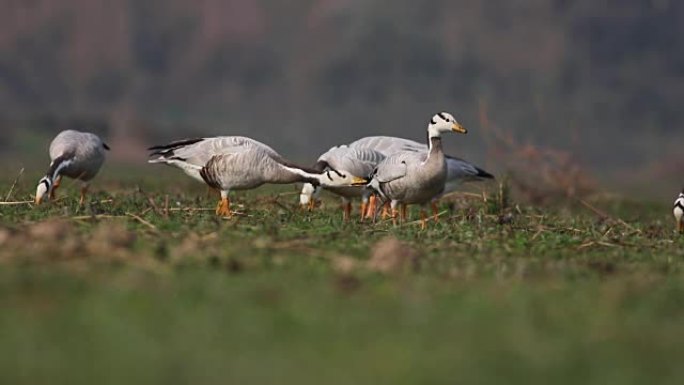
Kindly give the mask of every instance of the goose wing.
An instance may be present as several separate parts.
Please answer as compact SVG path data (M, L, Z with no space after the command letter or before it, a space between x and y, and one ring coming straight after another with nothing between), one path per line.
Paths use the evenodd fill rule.
M343 146L341 147L336 147L327 152L319 157L318 161L321 162L336 170L345 170L357 176L367 177L372 173L375 168L386 157L381 153L371 149L363 149Z
M349 144L350 148L371 149L377 151L387 156L397 152L408 151L427 151L427 145L411 140L402 138L387 136L369 136L357 140Z
M426 160L427 154L418 152L408 151L399 152L389 156L378 165L374 172L373 179L380 183L387 183L407 176L407 172L410 165L418 164Z
M470 181L476 181L484 179L494 179L493 175L469 162L463 159L455 157L447 156L446 160L447 164L447 178L450 182L451 180Z
M259 148L263 150L275 159L280 158L279 154L269 146L256 140L241 136L223 136L219 137L187 139L173 142L168 144L150 147L150 156L157 156L157 158L149 160L151 163L166 162L173 160L184 162L199 166L203 166L215 155L232 152L241 147L250 147Z
M221 153L211 156L205 165L197 167L202 180L212 187L222 190L236 188L248 188L255 187L263 183L262 169L273 161L269 153L265 149L248 145L240 145L242 146L223 147Z

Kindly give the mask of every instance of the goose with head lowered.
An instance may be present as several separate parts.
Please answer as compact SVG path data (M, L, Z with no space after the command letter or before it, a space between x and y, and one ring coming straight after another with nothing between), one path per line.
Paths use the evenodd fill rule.
M84 205L90 181L96 176L105 160L105 152L110 149L98 136L92 133L73 130L66 130L59 133L50 144L49 151L51 162L45 177L41 178L36 189L35 203L40 204L45 198L54 199L56 190L60 186L63 175L64 176L82 181L79 204Z
M442 147L442 134L452 132L466 134L467 131L450 113L440 112L432 117L427 127L428 139L428 152L402 151L393 153L380 162L372 174L369 186L375 190L384 200L392 202L392 216L395 221L398 214L396 204L421 204L421 227L425 228L427 218L423 206L429 203L444 192L448 173L446 157Z
M355 175L367 178L372 172L380 161L386 157L381 153L371 149L352 148L345 145L333 147L329 150L320 156L313 168L320 171L331 170L345 170ZM343 207L343 220L348 221L351 216L351 199L356 198L362 198L361 210L361 220L363 220L366 214L368 201L372 191L364 186L343 186L341 187L325 187L325 189L333 193L342 197ZM320 186L316 187L310 184L305 184L300 195L300 204L312 208L320 190Z
M203 138L178 141L165 145L151 147L150 163L164 163L181 169L189 175L220 191L221 199L217 205L216 214L222 216L233 216L230 208L229 191L253 189L264 184L285 184L302 182L326 186L344 186L367 183L366 179L358 177L345 170L326 170L321 172L317 170L297 165L284 158L269 146L248 137L227 136L223 137Z
M674 203L673 213L676 221L676 228L679 233L684 233L684 189L678 196Z

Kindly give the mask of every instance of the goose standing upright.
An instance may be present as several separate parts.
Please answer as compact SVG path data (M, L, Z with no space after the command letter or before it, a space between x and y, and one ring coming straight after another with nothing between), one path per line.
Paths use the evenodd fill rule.
M427 153L428 149L427 145L411 140L397 137L385 136L369 136L358 139L347 146L340 146L339 148L347 147L351 149L367 150L371 150L385 157L401 151L410 151ZM462 183L482 181L495 178L492 174L465 160L451 155L446 155L447 169L447 181L442 195L445 195L456 190ZM320 189L307 184L304 185L300 194L300 204L308 205L311 209L314 205ZM367 212L369 216L375 211L375 195L371 195L368 199L364 198L364 202L368 201L368 208ZM432 202L433 214L437 214L437 207L435 202ZM320 159L326 157L327 153L322 155Z
M389 156L378 165L373 174L369 185L381 195L384 199L392 202L392 216L395 223L398 212L396 207L397 203L406 204L421 204L421 227L425 228L427 218L423 206L444 192L448 174L446 158L443 151L441 135L446 132L467 133L467 131L451 114L440 112L432 117L428 126L428 152L404 151L397 152Z
M678 196L678 197L675 201L673 211L674 216L676 221L677 231L680 233L684 233L684 190Z
M49 200L54 198L56 189L60 186L62 177L65 176L82 181L79 204L83 205L90 181L97 175L105 159L105 151L111 149L98 136L92 133L72 130L66 130L59 133L50 144L49 153L51 160L50 166L45 176L40 179L36 190L35 203L40 205L47 193Z
M345 170L327 170L323 172L297 165L287 160L270 147L253 139L242 137L217 137L194 139L179 141L164 145L151 147L151 156L158 156L148 161L152 163L164 163L181 169L193 178L201 180L208 185L221 191L221 199L217 205L216 214L223 216L233 216L230 208L229 191L253 189L267 183L276 184L284 184L302 182L328 186L342 186L367 183L366 179L357 177Z

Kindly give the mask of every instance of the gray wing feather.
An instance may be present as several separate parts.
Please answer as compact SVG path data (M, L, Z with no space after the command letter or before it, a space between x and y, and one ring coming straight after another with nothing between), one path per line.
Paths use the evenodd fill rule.
M407 165L422 162L426 159L427 154L424 153L406 151L404 152L399 152L387 157L386 159L379 164L375 171L374 179L381 183L385 183L402 178L402 177L406 176L407 170Z
M379 152L387 156L397 152L406 151L427 151L428 147L425 145L412 140L402 138L386 136L371 136L359 139L349 144L349 147L364 149L371 149Z
M280 155L270 147L265 144L250 138L239 136L223 136L219 137L205 138L194 143L173 148L171 150L158 154L161 156L154 161L162 161L165 159L179 159L196 166L203 166L215 155L219 155L225 153L229 153L242 146L249 147L260 148L275 159L279 159Z
M369 176L375 168L385 157L382 153L369 149L350 148L345 146L335 147L319 157L319 161L324 161L332 168L338 170L344 170L349 172L356 176L365 177Z
M479 180L485 178L483 174L483 170L480 169L473 164L459 158L451 157L447 157L446 161L447 163L447 180L457 180L470 181ZM486 173L484 174L488 175L490 174Z

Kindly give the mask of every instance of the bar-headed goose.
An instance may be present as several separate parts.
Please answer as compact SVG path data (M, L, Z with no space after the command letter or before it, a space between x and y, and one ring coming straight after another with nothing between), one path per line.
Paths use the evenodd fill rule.
M475 182L495 178L492 174L463 159L449 155L445 155L447 167L447 181L443 193L433 199L431 203L434 217L436 221L438 210L436 202L441 196L448 194L456 190L465 182ZM371 136L359 139L349 144L350 147L357 148L370 148L382 153L386 156L402 151L412 151L426 153L428 152L428 145L411 140L402 138L386 136ZM375 198L371 197L370 201L369 212L375 212ZM406 206L402 206L402 216L406 217Z
M256 140L242 136L223 136L217 137L186 139L172 142L168 144L154 146L147 149L151 151L149 157L156 156L156 158L147 160L150 163L162 163L179 168L191 177L201 182L204 182L197 167L205 165L213 156L236 147L253 147L260 148L267 152L270 156L282 159L278 153L267 145Z
M397 137L385 136L369 136L357 140L349 144L347 148L353 148L363 150L372 150L386 157L400 151L411 151L427 153L428 149L427 145L411 140ZM454 191L463 183L481 181L495 178L492 174L465 160L451 155L446 155L447 169L447 180L444 191L441 195L445 195ZM307 184L303 186L300 196L300 203L305 206L312 208L321 189L319 189ZM375 211L375 197L371 196L369 200L368 213ZM437 214L437 207L434 201L432 203L433 214Z
M382 153L371 149L366 149L352 148L345 145L334 147L319 157L314 168L319 171L332 170L344 170L358 176L368 178L375 168L385 157ZM350 199L360 197L362 201L360 212L362 221L364 219L369 198L373 191L363 186L339 186L337 187L326 187L324 188L342 197L343 203L343 220L348 221L351 215L351 203ZM300 196L300 204L312 207L320 188L307 183L303 187Z
M676 221L677 231L680 233L684 233L684 190L678 196L674 203L673 213Z
M467 182L480 181L495 178L492 174L465 160L457 157L446 154L447 170L447 180L445 189L443 193L445 195L456 190L462 183ZM379 152L387 156L400 151L411 151L427 153L428 149L427 145L409 139L387 136L373 136L361 138L349 144L349 147L356 148L369 148Z
M247 137L215 137L180 141L165 145L152 147L151 156L159 156L149 161L151 163L164 163L180 168L193 178L201 180L210 186L220 190L221 198L216 210L216 215L231 216L229 195L229 191L253 189L267 183L280 184L303 182L315 185L334 186L358 185L368 182L363 178L359 178L345 170L327 170L323 172L297 165L287 160L267 145Z
M35 203L40 205L47 193L49 200L54 198L56 189L60 186L61 180L64 176L82 181L79 205L84 203L90 180L97 175L105 159L105 151L110 149L96 134L71 130L66 130L61 132L54 138L49 147L49 154L51 161L49 168L45 176L40 179L36 190Z
M425 205L444 192L448 174L446 158L443 151L441 135L446 132L467 133L467 130L448 113L441 112L433 116L428 126L428 152L402 151L390 155L378 165L373 174L369 185L375 190L386 200L392 201L392 215L395 219L398 213L396 203ZM422 228L426 228L426 215L422 206L421 211Z

